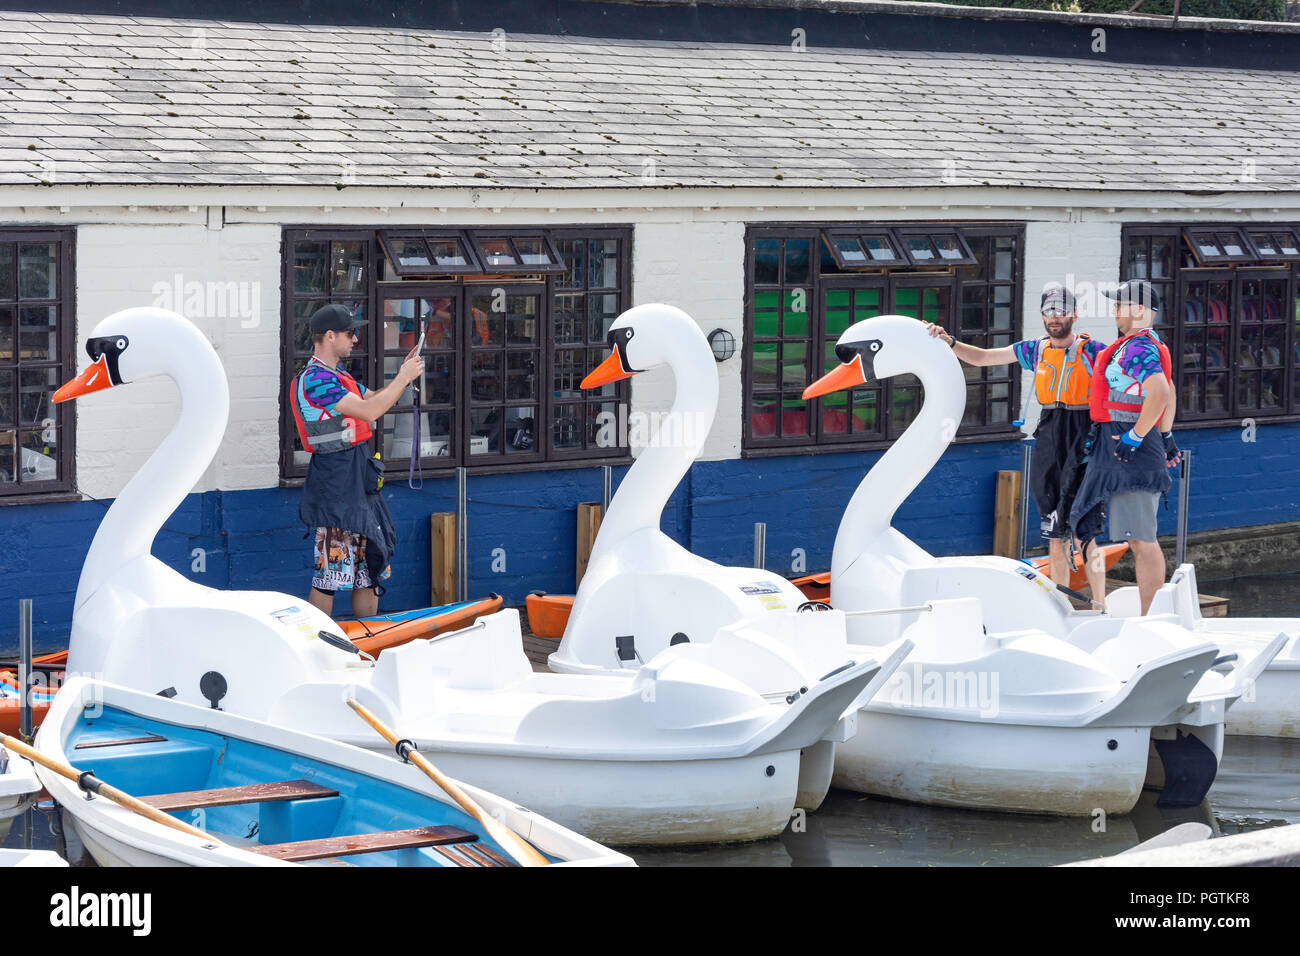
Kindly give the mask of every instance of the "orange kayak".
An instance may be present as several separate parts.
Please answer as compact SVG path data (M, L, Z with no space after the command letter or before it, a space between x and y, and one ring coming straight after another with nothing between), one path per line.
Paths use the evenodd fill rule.
M352 642L365 652L376 656L385 649L402 645L412 640L431 637L467 626L481 616L499 610L503 602L501 595L492 594L485 598L473 601L406 611L359 620L339 622L340 627ZM0 671L0 732L11 735L19 734L20 712L20 699L16 674L11 671ZM50 685L56 688L62 680L67 654L66 650L33 658L35 669L49 673ZM54 691L37 690L33 707L33 726L38 727L48 708Z
M810 600L828 600L830 592L830 572L823 572L792 579L791 583L799 587ZM1101 546L1107 573L1129 548L1127 541ZM1071 570L1069 588L1076 590L1086 587L1088 583L1081 556L1076 555L1075 563ZM1046 554L1036 558L1028 559L1028 563L1044 574L1048 574L1049 559Z
M574 600L574 595L559 595L534 592L526 596L526 605L529 627L534 636L546 638L557 639L562 638Z

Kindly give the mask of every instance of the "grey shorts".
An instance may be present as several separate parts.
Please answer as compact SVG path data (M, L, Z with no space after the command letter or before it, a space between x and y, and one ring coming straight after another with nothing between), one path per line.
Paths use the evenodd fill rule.
M1133 540L1155 542L1157 538L1157 515L1159 494L1155 492L1131 491L1118 494L1110 498L1107 507L1111 540Z

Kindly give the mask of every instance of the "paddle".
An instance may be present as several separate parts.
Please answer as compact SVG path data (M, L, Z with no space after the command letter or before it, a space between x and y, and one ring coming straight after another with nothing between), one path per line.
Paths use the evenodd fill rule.
M90 773L79 771L74 767L51 758L11 736L0 734L0 743L10 750L51 770L72 781L84 790L107 798L121 806L160 824L209 842L221 842L211 834L187 824L100 780Z
M345 701L357 714L390 743L394 745L399 756L413 763L418 767L469 814L480 822L491 836L523 866L542 866L550 863L518 834L487 813L452 780L444 775L408 741L399 739L396 734L363 705L349 696Z

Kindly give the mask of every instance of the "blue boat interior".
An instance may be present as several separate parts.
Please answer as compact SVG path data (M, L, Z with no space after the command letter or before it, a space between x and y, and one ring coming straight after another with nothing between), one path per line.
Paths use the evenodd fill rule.
M262 744L201 729L182 727L107 707L83 713L65 743L69 763L138 798L169 794L182 804L190 793L200 802L214 798L193 792L294 782L297 786L283 786L273 799L171 810L171 815L243 849L347 837L365 837L352 844L375 843L375 850L310 857L280 856L287 859L366 866L477 866L514 865L505 849L484 833L482 825L462 809L385 779ZM429 827L450 827L466 833L449 832L446 844L379 849L391 833ZM418 767L400 767L401 772L420 775Z

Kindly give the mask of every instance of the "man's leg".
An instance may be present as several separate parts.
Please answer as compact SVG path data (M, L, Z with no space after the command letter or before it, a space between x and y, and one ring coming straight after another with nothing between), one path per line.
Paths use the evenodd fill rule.
M1105 601L1105 560L1103 551L1094 539L1087 543L1086 558L1084 564L1091 595L1093 600L1104 605ZM1083 553L1083 545L1076 540L1076 547Z
M1130 544L1135 557L1137 583L1140 597L1141 614L1146 615L1153 601L1155 595L1165 582L1166 565L1163 552L1157 541L1147 541L1131 540Z
M1052 538L1048 540L1049 558L1049 575L1056 584L1068 587L1070 583L1070 574L1064 546L1064 540L1059 538Z
M364 618L376 616L378 612L378 595L375 587L353 587L352 592L352 610L355 618Z

